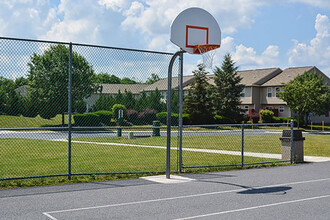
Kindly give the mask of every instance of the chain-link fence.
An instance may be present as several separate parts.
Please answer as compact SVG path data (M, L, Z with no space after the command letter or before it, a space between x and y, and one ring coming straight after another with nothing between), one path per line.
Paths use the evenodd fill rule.
M0 156L0 180L49 176L66 176L90 174L139 173L157 173L166 171L166 152L167 136L165 128L167 115L166 108L168 66L173 54L169 53L67 43L6 38L0 38ZM280 134L287 124L267 125L231 125L183 126L182 139L179 138L178 119L179 107L178 83L179 60L175 60L171 96L172 110L171 159L171 172L178 172L197 167L239 165L281 161ZM183 76L184 86L193 80L193 76ZM189 118L185 116L183 120L184 124Z

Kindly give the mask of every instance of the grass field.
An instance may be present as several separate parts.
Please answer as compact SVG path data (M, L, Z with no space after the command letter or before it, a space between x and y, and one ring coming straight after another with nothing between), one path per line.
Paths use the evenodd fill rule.
M32 118L20 116L16 116L0 115L0 128L21 128L42 127L46 127L57 126L62 124L62 115L58 115L55 117L51 119L44 119L39 116ZM68 121L68 117L69 116L65 115L65 122L67 125Z
M119 146L72 143L72 173L109 172L124 172L145 171L160 172L165 171L166 150L162 149L144 148L125 146ZM41 175L66 174L68 169L67 142L60 142L40 140L14 139L3 139L0 143L1 154L2 158L0 165L0 178L4 178ZM205 165L228 164L236 164L240 163L240 157L238 156L194 152L190 152L183 155L183 160L185 165ZM172 155L171 166L174 172L176 170L177 152L172 150ZM245 163L256 162L256 158L245 157ZM272 161L269 159L257 158L257 162L268 161Z
M166 149L144 148L131 146L99 145L88 143L72 143L72 173L79 173L106 172L127 172L142 171L163 172L165 168ZM68 169L67 142L61 142L41 140L17 139L2 139L0 143L1 158L0 167L0 178L43 175L66 174ZM241 144L239 135L228 135L224 136L192 136L183 138L183 148L211 149L235 151L240 151ZM184 166L207 165L232 164L239 164L241 160L240 156L227 155L210 153L183 151L183 160ZM279 139L280 135L245 135L245 151L263 153L281 153L281 147ZM330 157L330 135L306 135L305 148L305 155L316 156L326 156ZM157 137L128 139L124 137L108 137L106 138L81 138L73 140L96 142L117 143L156 146L166 146L166 137ZM245 163L271 161L275 159L251 157L244 157ZM173 172L176 168L177 156L177 151L172 150L171 160ZM177 137L172 137L172 147L177 147Z

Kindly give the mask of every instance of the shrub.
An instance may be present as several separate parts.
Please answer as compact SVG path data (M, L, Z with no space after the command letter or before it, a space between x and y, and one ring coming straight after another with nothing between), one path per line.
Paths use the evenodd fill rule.
M100 126L100 116L98 114L94 113L87 113L83 114L76 114L73 116L74 120L75 127L76 126Z
M138 116L139 118L139 122L142 124L147 124L151 125L153 123L151 122L157 119L157 116L156 118L157 111L155 109L151 109L147 108L148 109L145 109L141 112L140 112Z
M161 123L166 125L167 123L167 112L159 112L161 113L157 113L156 115L157 121L158 119ZM178 125L179 123L179 114L173 113L171 113L171 125L174 126ZM183 114L182 117L183 123L184 125L191 124L191 119L190 114Z
M264 123L271 123L273 119L274 114L275 113L269 110L265 109L266 110L261 110L260 113L260 120Z
M214 122L217 124L224 124L233 123L233 122L230 118L224 117L226 116L215 115L214 118Z
M156 116L157 120L158 120L163 124L167 124L167 112L159 112L161 113L157 113Z
M119 110L123 110L124 114L126 110L126 107L124 105L120 104L115 104L113 105L111 111L112 109L113 115L115 120L118 120L118 112ZM124 117L125 119L125 114Z
M188 125L191 124L191 115L189 114L182 114L182 118L183 122L184 125Z
M128 121L134 124L138 124L138 112L136 110L132 109L128 109L126 112L126 117Z
M114 125L110 123L112 122L111 121L113 114L111 111L101 110L93 113L96 114L99 116L99 120L101 124L109 126Z

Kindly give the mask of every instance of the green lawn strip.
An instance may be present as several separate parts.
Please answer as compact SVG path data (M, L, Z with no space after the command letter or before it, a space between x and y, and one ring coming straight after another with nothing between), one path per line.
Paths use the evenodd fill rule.
M183 148L194 148L203 149L218 150L237 151L241 151L241 135L211 135L209 136L183 136ZM264 153L281 153L281 143L279 139L281 135L245 135L244 143L245 147L244 146L245 151L251 152ZM116 143L131 144L141 145L156 146L166 146L166 139L165 135L160 137L139 138L129 139L126 137L112 137L90 138L76 138L72 140L76 140L94 142ZM171 139L171 147L177 147L178 143L178 138L173 136Z
M21 128L42 127L47 127L58 126L62 124L62 115L58 115L55 117L51 119L44 119L39 116L32 118L20 116L16 116L0 115L0 128ZM65 115L65 123L68 123L68 117L69 116Z
M183 148L190 148L207 149L216 150L241 151L241 135L221 135L215 136L209 135L211 136L189 136L183 137ZM281 134L274 134L270 135L244 135L244 151L248 152L265 153L272 153L281 154L281 142L280 140ZM312 156L321 156L330 157L330 135L305 135L304 150L305 155ZM160 137L139 138L129 139L125 137L112 137L90 138L76 138L73 140L96 142L117 143L156 146L166 146L166 139L165 135ZM178 147L178 137L171 137L171 147Z
M145 148L128 146L100 145L80 143L72 143L72 173L112 172L132 172L143 171L160 172L165 171L166 149ZM2 158L0 168L1 173L0 178L6 178L44 175L63 174L67 174L67 143L41 140L15 139L2 139L0 143L1 154ZM187 152L183 155L184 165L213 165L239 163L240 157L236 156L216 154L212 153ZM172 171L176 171L177 151L171 151L171 163ZM259 160L259 158L251 158L251 161Z
M312 156L319 156L330 157L330 135L305 135L304 147L304 151L305 155Z

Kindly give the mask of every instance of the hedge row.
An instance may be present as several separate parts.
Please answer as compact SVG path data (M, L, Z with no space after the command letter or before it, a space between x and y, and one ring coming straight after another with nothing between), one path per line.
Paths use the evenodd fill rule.
M162 124L166 125L167 123L167 112L159 112L161 113L157 113L156 117ZM171 125L173 126L177 126L179 122L179 114L173 113L171 113ZM191 121L190 114L183 114L182 116L183 124L186 125L193 123Z
M73 116L75 126L99 126L103 125L107 126L111 126L115 125L115 123L111 121L113 115L112 112L103 110L95 112L92 113L76 114Z

